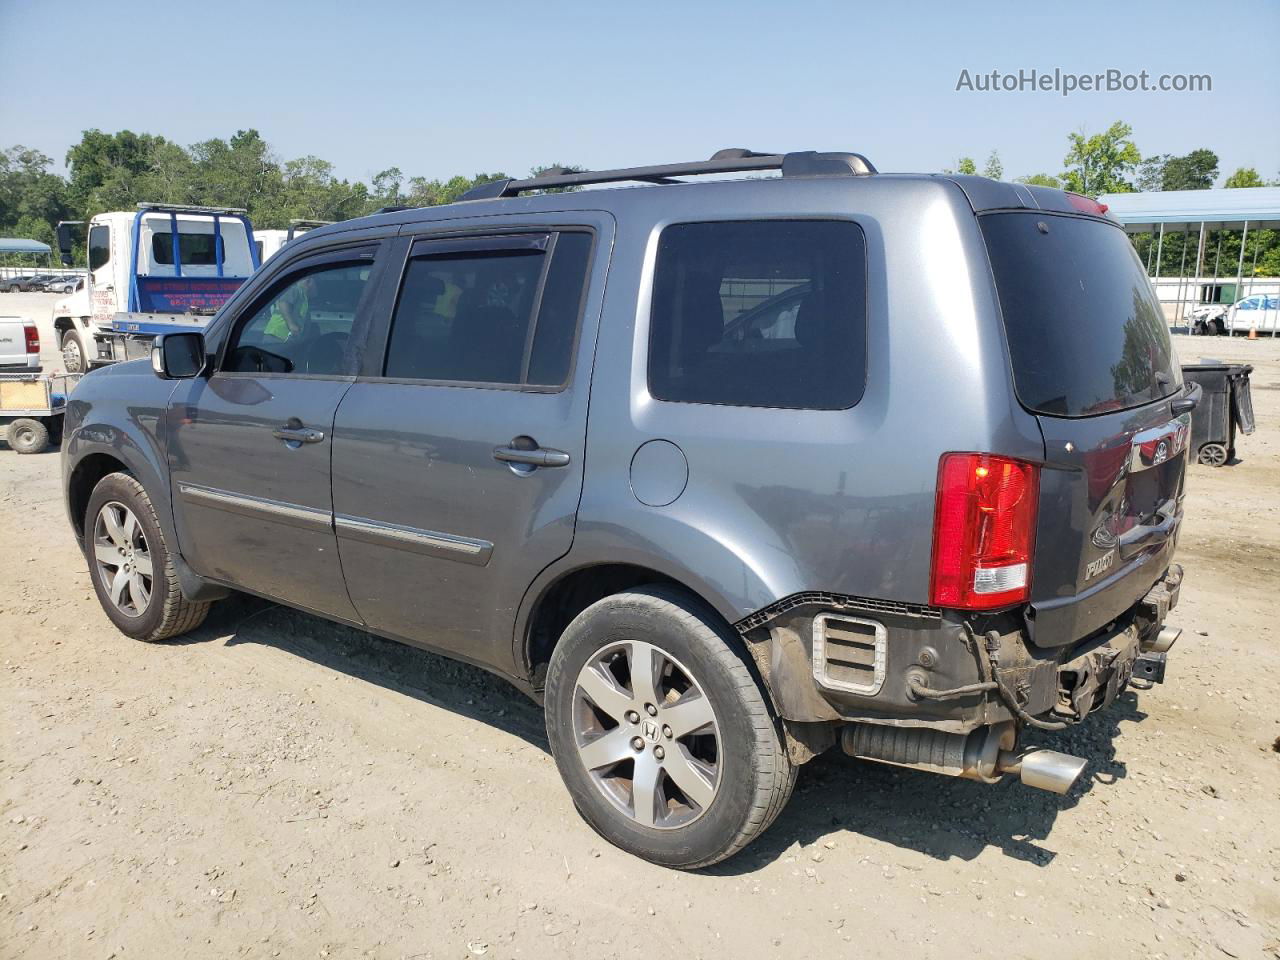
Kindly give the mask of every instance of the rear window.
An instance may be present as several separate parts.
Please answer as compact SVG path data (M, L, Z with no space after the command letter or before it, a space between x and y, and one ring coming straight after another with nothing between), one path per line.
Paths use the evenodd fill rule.
M999 296L1017 393L1023 405L1038 413L1066 417L1082 417L1139 406L1173 393L1178 381L1167 324L1144 269L1125 233L1117 227L1091 220L1038 213L998 213L979 217Z
M677 224L665 228L659 241L652 304L648 389L660 400L725 405L844 410L862 397L865 381L866 323L865 242L860 226L847 221L751 221Z
M185 233L180 231L178 235L179 241L179 254L183 265L216 265L216 236L212 233ZM152 233L152 256L155 263L165 265L173 265L172 234L168 231ZM227 238L223 236L223 255L225 263L227 255Z

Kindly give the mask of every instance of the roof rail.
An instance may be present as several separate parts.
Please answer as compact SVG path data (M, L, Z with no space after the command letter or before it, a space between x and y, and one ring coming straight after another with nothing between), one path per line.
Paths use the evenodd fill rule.
M783 154L756 152L740 148L730 148L716 152L709 160L599 171L569 172L564 168L553 168L536 177L521 180L511 179L498 180L476 186L461 196L460 200L475 200L513 197L531 190L620 182L644 182L658 184L683 183L678 177L769 170L780 170L783 177L867 176L878 172L868 159L858 153L808 151Z
M243 208L166 203L146 202L139 202L136 206L137 211L149 211L198 214L211 214L241 216L247 214L247 210Z

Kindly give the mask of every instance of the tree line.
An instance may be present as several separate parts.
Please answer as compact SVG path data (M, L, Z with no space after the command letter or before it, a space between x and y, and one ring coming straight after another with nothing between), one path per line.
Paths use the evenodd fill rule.
M53 158L19 144L0 151L0 234L52 242L58 220L86 220L100 212L133 208L142 201L246 208L258 228L284 228L293 219L340 220L361 216L388 205L427 206L452 202L473 186L507 176L499 172L455 176L445 180L406 175L396 166L375 174L368 183L338 177L332 164L316 156L282 160L257 130L241 130L228 139L209 139L185 147L161 136L124 130L114 133L87 130L65 156L66 177L53 172ZM1183 156L1160 154L1143 157L1127 124L1118 121L1100 134L1071 133L1060 174L1037 173L1016 178L1016 182L1064 188L1091 196L1137 190L1209 189L1219 180L1219 159L1211 149L1197 149ZM1280 240L1274 231L1251 231L1245 251L1246 271L1256 257L1258 275L1280 276ZM1205 245L1224 263L1239 263L1240 232L1217 231ZM1162 274L1176 273L1185 255L1182 235L1167 236L1160 252ZM1224 178L1223 187L1238 188L1270 185L1253 168L1241 168ZM997 151L991 150L981 172L994 179L1004 179L1004 168ZM953 173L979 173L975 160L961 156ZM1135 239L1139 254L1153 261L1148 238ZM531 175L560 164L549 164L530 171Z

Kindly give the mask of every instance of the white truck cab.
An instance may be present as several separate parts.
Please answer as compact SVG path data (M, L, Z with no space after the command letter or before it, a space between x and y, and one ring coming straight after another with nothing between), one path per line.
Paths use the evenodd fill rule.
M265 264L275 253L291 240L316 227L327 225L333 221L309 220L292 220L288 229L263 229L254 231L254 241L259 265Z
M88 275L84 287L53 305L54 324L67 373L82 373L94 366L148 355L150 339L159 333L183 329L200 329L259 265L252 227L243 209L151 204L139 204L137 211L116 211L96 215L87 223ZM59 224L58 239L64 263L71 261L71 222Z

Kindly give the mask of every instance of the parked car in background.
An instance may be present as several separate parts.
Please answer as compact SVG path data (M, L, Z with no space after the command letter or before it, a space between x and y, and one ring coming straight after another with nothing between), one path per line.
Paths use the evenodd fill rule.
M75 287L76 276L63 274L58 274L45 277L32 283L32 292L49 292L62 293L66 287L66 292L71 292Z
M384 213L308 232L285 245L199 331L159 332L149 357L86 375L69 402L62 462L67 511L105 615L127 636L154 642L196 629L212 602L238 589L493 670L544 704L549 747L577 810L610 843L662 865L691 870L729 857L770 826L790 797L800 765L838 744L848 755L991 783L1013 774L1028 785L1066 793L1086 761L1021 743L1022 730L1060 731L1111 705L1131 682L1162 683L1183 571L1173 561L1183 510L1190 414L1200 392L1184 387L1160 304L1127 236L1096 201L1063 191L965 176L882 175L860 154L728 151L706 161L485 183L454 204ZM647 185L562 193L561 188L626 182ZM953 815L961 825L982 816L975 803Z
M46 273L40 273L32 276L22 287L23 292L43 292L46 283L59 279L57 275Z
M30 288L30 284L37 279L38 275L34 274L25 274L4 278L0 283L0 290L7 292L27 292Z
M1259 333L1275 334L1280 328L1280 295L1272 294L1259 294L1244 298L1231 306L1226 316L1226 329L1232 335L1239 333L1246 334L1253 330Z

